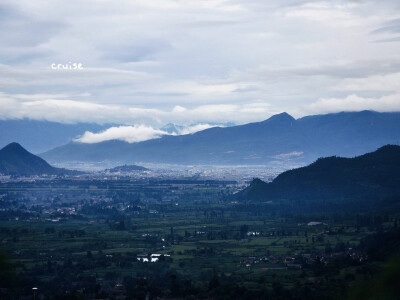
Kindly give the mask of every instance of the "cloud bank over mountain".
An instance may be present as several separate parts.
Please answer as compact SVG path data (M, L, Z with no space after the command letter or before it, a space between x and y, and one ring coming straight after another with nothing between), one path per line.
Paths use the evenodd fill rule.
M160 138L164 135L179 135L192 134L196 132L210 128L219 126L218 125L200 124L189 126L182 126L177 133L170 133L166 131L159 129L155 129L150 126L143 125L127 126L123 126L111 127L105 130L98 133L87 131L81 136L73 141L75 142L86 143L90 144L113 140L117 140L124 141L130 143L142 142L143 141Z
M154 129L151 127L143 125L136 126L126 126L112 127L102 132L98 133L93 133L87 130L82 136L75 140L76 142L89 143L96 143L111 140L120 140L125 141L131 143L144 141L161 137L163 135L169 134L167 132L159 130Z

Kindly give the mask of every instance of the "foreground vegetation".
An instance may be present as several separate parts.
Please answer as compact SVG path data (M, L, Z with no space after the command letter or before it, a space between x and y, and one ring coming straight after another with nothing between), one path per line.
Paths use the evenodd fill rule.
M279 210L268 211L268 204L256 206L229 200L227 196L238 188L231 182L218 182L166 181L140 182L122 179L118 180L66 180L1 183L0 239L1 243L0 266L0 296L5 299L23 297L73 299L89 298L106 299L128 298L137 299L171 298L202 299L351 299L392 299L400 293L393 281L399 273L400 230L398 224L400 216L395 210L377 211L352 211L294 214Z

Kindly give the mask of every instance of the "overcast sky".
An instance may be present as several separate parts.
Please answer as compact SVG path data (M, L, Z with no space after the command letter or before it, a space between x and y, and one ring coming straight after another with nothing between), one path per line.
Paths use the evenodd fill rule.
M230 0L137 0L133 1L125 0L0 0L0 118L28 118L67 122L91 121L143 125L157 127L169 122L180 124L227 122L242 123L266 119L273 114L285 111L296 117L305 115L350 110L400 111L400 1L374 1ZM83 64L83 70L52 70L51 64L66 64L70 62Z

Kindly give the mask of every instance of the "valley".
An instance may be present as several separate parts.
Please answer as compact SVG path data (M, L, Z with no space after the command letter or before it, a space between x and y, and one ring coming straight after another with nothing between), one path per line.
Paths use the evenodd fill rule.
M333 299L347 295L352 287L376 276L385 265L382 261L370 256L368 248L360 246L360 241L379 232L396 231L400 217L398 210L358 211L289 213L284 209L272 209L269 203L262 204L246 203L232 199L231 195L241 188L236 181L172 179L143 179L121 178L115 179L83 178L44 178L34 180L9 179L0 184L0 235L2 255L14 271L5 277L10 287L4 295L32 295L32 287L38 288L34 291L45 298L112 298L127 297L138 299L161 297L229 299L238 295L243 298L253 298L302 299L312 292L312 299ZM12 290L16 285L24 288Z

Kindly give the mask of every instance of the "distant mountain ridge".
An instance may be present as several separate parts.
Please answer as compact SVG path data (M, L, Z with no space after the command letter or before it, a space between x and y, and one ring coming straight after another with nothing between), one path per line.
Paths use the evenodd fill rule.
M191 131L188 129L201 125L208 125L211 127L230 127L235 126L235 123L231 122L220 123L210 122L203 122L199 123L195 123L188 125L185 126L171 123L167 123L167 124L159 128L161 130L166 132L170 134L184 134L185 131Z
M372 151L385 144L400 144L400 113L381 113L370 111L346 112L322 115L308 116L296 120L287 113L275 115L265 121L224 128L216 127L188 135L176 136L164 136L160 138L132 144L115 140L94 144L70 143L42 154L45 159L55 162L78 161L116 161L129 164L135 162L223 165L234 164L244 164L248 165L278 163L285 161L297 162L302 164L309 163L322 156L340 155L349 157Z
M133 165L122 165L124 166L119 166L109 169L104 170L111 173L124 172L130 172L141 171L145 171L150 170L146 168L141 166Z
M160 130L164 131L170 134L178 134L185 128L184 126L171 123L168 123L160 128Z
M337 203L354 202L363 205L371 201L387 199L394 197L400 198L400 146L394 145L387 145L371 153L352 158L332 157L321 158L308 166L284 172L269 183L264 182L259 179L254 179L248 187L234 195L235 199L242 201L259 202L294 203L305 206L318 206Z
M53 167L44 160L37 156L32 154L23 148L20 144L14 142L9 144L0 150L0 173L6 175L27 176L48 174L46 175L76 175L81 173L81 172L58 168Z

